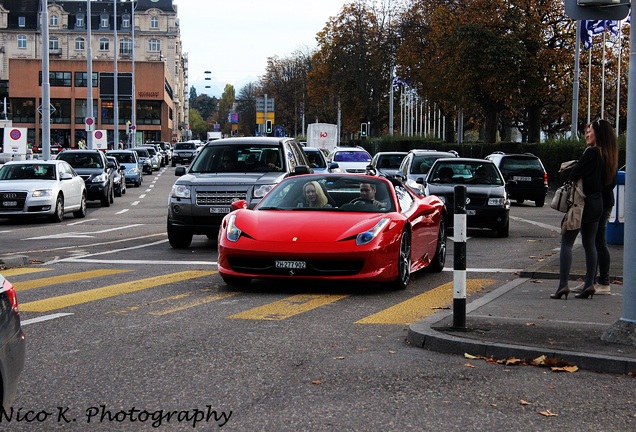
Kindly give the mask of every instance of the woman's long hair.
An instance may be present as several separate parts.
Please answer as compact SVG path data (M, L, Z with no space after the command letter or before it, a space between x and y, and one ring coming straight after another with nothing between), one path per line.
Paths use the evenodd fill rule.
M595 144L601 151L604 163L604 177L603 181L604 185L608 185L612 183L617 171L618 165L618 147L616 135L614 129L608 121L603 119L600 119L595 121L591 124L595 134Z
M316 207L321 208L325 206L328 202L328 200L322 188L318 182L316 181L308 181L303 187L303 191L304 193L308 185L313 185L315 189L316 193Z

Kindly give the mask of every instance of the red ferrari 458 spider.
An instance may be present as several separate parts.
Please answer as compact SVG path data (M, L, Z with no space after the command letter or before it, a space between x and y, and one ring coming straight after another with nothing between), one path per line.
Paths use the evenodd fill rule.
M343 280L381 283L391 289L406 289L412 272L425 268L435 271L443 270L446 257L446 211L444 203L436 196L419 197L413 194L397 180L374 176L349 174L320 174L288 177L272 189L254 209L248 209L244 200L233 203L234 210L224 218L219 234L218 270L227 285L246 285L254 278Z

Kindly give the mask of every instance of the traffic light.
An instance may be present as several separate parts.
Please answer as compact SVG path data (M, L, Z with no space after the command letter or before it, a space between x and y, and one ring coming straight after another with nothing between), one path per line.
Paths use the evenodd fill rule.
M366 123L361 123L361 137L367 137L368 128L368 124Z
M268 134L272 132L272 121L270 120L266 120L266 133Z

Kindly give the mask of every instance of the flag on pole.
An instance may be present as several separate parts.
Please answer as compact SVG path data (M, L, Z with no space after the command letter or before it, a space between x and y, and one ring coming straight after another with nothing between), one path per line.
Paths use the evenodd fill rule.
M596 21L585 20L581 20L580 23L581 28L580 29L580 34L581 40L584 45L584 49L590 49L592 45L592 37L594 33L592 29Z

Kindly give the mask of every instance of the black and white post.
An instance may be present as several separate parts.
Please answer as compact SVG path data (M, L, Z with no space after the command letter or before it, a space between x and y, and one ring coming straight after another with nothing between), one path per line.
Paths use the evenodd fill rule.
M454 275L453 324L453 328L466 329L466 225L466 187L462 185L456 185L454 188Z

